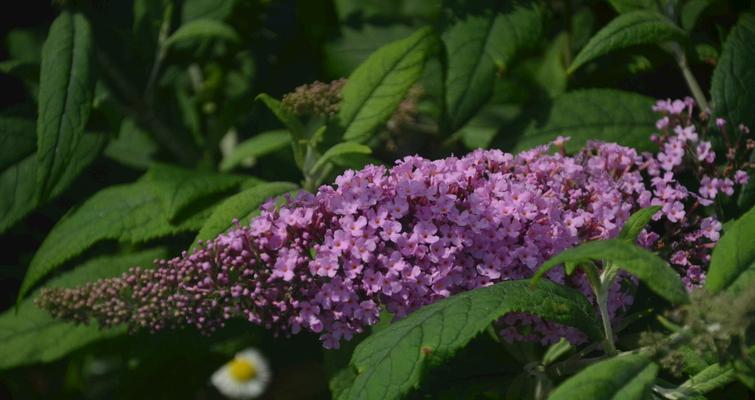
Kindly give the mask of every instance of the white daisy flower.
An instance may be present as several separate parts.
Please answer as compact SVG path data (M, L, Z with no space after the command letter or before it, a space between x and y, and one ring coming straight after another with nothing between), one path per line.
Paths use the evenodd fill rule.
M233 399L249 399L258 397L263 393L271 379L271 372L268 363L261 353L254 349L248 348L236 354L235 358L226 364L214 373L211 378L212 384L224 395Z

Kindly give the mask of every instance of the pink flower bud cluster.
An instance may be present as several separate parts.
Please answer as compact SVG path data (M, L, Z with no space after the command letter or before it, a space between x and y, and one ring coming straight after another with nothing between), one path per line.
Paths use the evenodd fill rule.
M659 159L619 145L593 142L573 157L549 153L546 145L514 156L497 150L475 151L463 157L451 157L435 161L408 156L391 168L370 165L359 171L347 171L330 186L322 186L315 195L302 192L282 207L270 200L249 226L241 226L171 260L157 260L155 269L134 268L120 277L102 280L75 289L46 289L36 302L59 318L83 322L94 318L104 327L124 323L133 329L157 330L188 325L210 333L229 319L239 317L284 334L308 331L318 334L325 347L332 348L378 321L382 308L400 318L418 308L454 294L506 280L529 278L546 259L581 242L614 237L632 212L656 203L664 207L657 217L664 219L665 228L694 234L706 257L721 225L711 218L701 219L701 208L691 203L700 199L675 180L673 169L661 172ZM580 331L517 312L501 319L502 335L509 340L551 343L563 336L576 343L586 340ZM624 276L612 288L608 308L613 317L632 304L633 279ZM555 282L575 287L593 301L591 289L582 274L567 276L558 268L547 276ZM644 231L638 241L645 246L664 244L656 232Z

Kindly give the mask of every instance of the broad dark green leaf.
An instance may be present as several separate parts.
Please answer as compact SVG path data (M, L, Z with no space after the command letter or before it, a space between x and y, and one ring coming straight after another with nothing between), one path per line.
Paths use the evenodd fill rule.
M214 19L205 18L193 20L183 25L170 35L165 42L165 46L172 46L180 42L201 39L220 39L232 42L238 42L240 39L233 27Z
M443 39L447 60L445 86L446 129L452 133L461 127L475 115L491 96L495 79L498 71L507 68L515 53L520 49L533 45L540 36L542 22L539 10L533 5L507 5L501 10L480 15L466 15L447 30L443 35Z
M658 366L642 355L636 354L622 355L591 365L564 382L553 391L547 399L552 400L601 399L624 400L643 400L649 398L651 387L658 371Z
M255 98L262 102L290 132L292 139L292 146L296 162L300 169L303 167L304 159L304 151L301 142L307 140L305 129L298 117L289 110L278 100L266 94L262 93Z
M517 152L550 142L558 136L568 136L572 138L566 145L567 151L572 152L580 150L588 140L598 140L613 142L643 150L651 150L655 147L648 137L656 130L655 125L658 116L651 111L654 100L648 97L634 93L610 89L587 89L568 92L555 99L544 121L530 125L514 147L513 152Z
M351 362L357 374L350 388L341 392L339 399L395 399L407 393L418 385L424 370L447 360L494 321L509 312L526 312L557 322L578 328L597 340L600 335L593 308L580 292L548 281L534 289L529 289L527 281L507 281L495 285L458 294L423 308L367 338L356 347Z
M152 182L145 180L131 184L111 186L98 192L79 207L66 215L54 226L32 259L18 295L20 301L38 282L65 262L100 241L110 239L126 243L138 243L182 232L199 230L210 213L209 209L205 209L181 221L170 222L160 198L155 192Z
M654 11L638 10L619 15L594 35L581 51L577 55L568 70L570 74L584 64L596 58L613 51L632 46L644 44L656 44L671 40L682 40L686 37L686 33L663 15Z
M273 130L258 134L253 137L238 144L228 156L224 157L220 165L220 171L228 171L241 164L244 160L251 159L255 159L283 148L290 145L292 140L290 133L285 130Z
M631 243L635 242L639 234L645 227L649 223L652 218L661 208L660 206L652 206L650 207L642 208L631 215L624 225L618 237L620 239L625 240Z
M158 145L147 133L140 129L132 119L127 118L122 121L117 139L111 141L104 150L104 154L108 157L124 165L140 170L144 170L150 167L153 163L153 159L159 149Z
M37 181L38 187L37 196L40 201L46 200L69 185L80 171L79 146L91 146L91 143L85 143L84 130L91 110L94 88L96 82L93 65L93 38L89 23L83 15L64 11L56 19L53 23L42 53L37 130Z
M662 259L649 251L620 239L611 240L591 241L566 250L551 258L542 265L532 278L533 286L549 270L566 262L577 262L589 260L596 261L606 261L611 263L639 278L644 283L655 293L675 304L688 303L688 294L678 274Z
M236 219L242 224L248 224L253 216L259 211L259 207L266 201L271 198L282 194L288 192L296 190L297 186L295 184L286 182L273 182L271 183L262 183L228 198L217 206L213 212L201 228L194 242L194 247L201 240L210 240L223 233L233 226L234 219Z
M367 155L372 153L370 147L358 143L348 142L341 142L326 150L323 154L315 163L312 167L310 171L317 171L335 158L341 156L349 154L363 154Z
M727 225L725 232L713 251L706 280L705 287L710 293L716 293L726 289L732 290L736 292L755 282L755 208L752 208L733 223Z
M0 314L0 370L34 363L54 361L92 342L126 333L124 328L103 329L95 325L86 326L55 320L45 311L36 307L30 298L20 304L17 315L13 309ZM155 259L165 257L168 253L163 249L152 249L133 254L101 257L93 259L49 282L48 287L72 287L96 280L119 275L134 266L149 267Z
M145 175L145 179L151 182L152 188L163 204L166 214L171 221L180 215L190 206L199 200L238 188L244 179L242 176L190 170L168 164L154 164Z
M377 50L352 73L342 91L342 100L337 118L339 126L343 131L343 140L361 142L367 140L380 125L387 121L403 99L406 93L419 77L422 72L425 60L434 46L436 40L433 31L429 28L423 28L407 38L391 43Z
M742 123L751 128L755 128L755 91L751 89L755 86L755 44L755 14L743 14L736 25L732 29L724 43L720 59L713 75L711 93L713 102L714 114L728 119L731 124L735 126Z

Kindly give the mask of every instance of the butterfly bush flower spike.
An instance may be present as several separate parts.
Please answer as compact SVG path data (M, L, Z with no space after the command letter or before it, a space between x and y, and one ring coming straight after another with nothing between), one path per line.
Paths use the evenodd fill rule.
M654 106L668 121L654 138L662 150L658 154L644 153L617 144L590 142L574 156L564 155L565 136L556 140L557 153L551 155L548 144L513 156L498 150L477 150L465 156L433 160L412 156L400 160L392 168L370 165L359 171L345 171L332 186L323 186L314 194L301 192L277 208L272 200L265 204L259 217L171 260L157 260L153 269L134 268L119 277L93 282L75 289L45 289L36 302L56 317L85 323L93 319L105 327L125 323L132 329L159 330L189 325L208 333L239 317L285 335L307 331L319 335L325 347L332 349L377 322L382 308L400 318L421 307L458 293L508 280L529 278L546 259L582 242L615 237L633 211L652 205L662 206L654 224L663 227L663 231L643 230L637 243L663 253L691 288L702 284L711 248L720 236L721 224L703 211L718 196L730 194L734 184L746 181L741 173L721 172L707 162L710 151L693 122L691 101L668 100ZM557 342L562 336L577 344L587 339L580 331L523 313L510 313L498 322L502 336L509 341ZM609 291L609 315L616 321L633 301L634 277L622 274ZM554 269L546 278L581 291L590 301L595 302L591 287L581 271L567 277L562 269ZM676 177L691 168L703 175L700 188L686 188Z

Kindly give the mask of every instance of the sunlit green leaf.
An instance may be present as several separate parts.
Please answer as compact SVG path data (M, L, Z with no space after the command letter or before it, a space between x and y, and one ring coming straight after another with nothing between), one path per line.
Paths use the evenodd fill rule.
M403 99L406 93L422 73L425 60L435 44L435 33L429 28L423 28L407 38L386 45L375 52L352 73L342 91L342 100L337 119L345 140L359 142L367 140L377 127L387 121Z
M755 282L755 208L752 208L732 224L727 225L724 234L714 249L712 254L705 284L705 288L712 293L716 293L728 288L736 292Z
M630 400L643 400L649 398L651 386L660 368L643 355L632 354L630 355L622 355L593 364L567 380L555 389L547 399L552 400L599 399Z
M572 289L547 281L534 289L529 289L527 281L507 281L491 286L461 293L423 308L367 338L356 347L351 362L357 374L351 387L341 392L339 399L394 399L399 398L417 386L426 370L447 360L494 321L509 312L525 312L581 329L593 338L598 338L600 334L593 309L582 294Z
M242 224L248 224L253 216L259 211L259 207L266 201L271 198L294 190L298 187L295 184L286 182L260 183L259 184L228 198L217 206L213 212L201 228L194 242L194 246L201 240L210 240L223 233L234 226L234 219L239 221Z
M131 184L110 186L98 192L76 209L66 215L53 227L32 259L17 298L21 299L41 280L64 263L100 241L109 239L127 243L138 243L182 232L199 230L209 214L209 209L204 209L181 221L170 222L160 197L155 192L152 182L145 180Z
M653 11L639 10L621 14L596 33L575 58L568 70L570 74L584 64L600 56L619 49L642 44L656 44L671 40L682 40L686 37L686 33L663 15Z
M587 242L575 247L566 250L551 258L540 267L532 279L533 285L548 271L565 262L577 262L589 260L596 261L605 261L613 264L637 277L655 293L673 303L680 304L689 302L687 292L679 275L662 259L649 251L620 239Z
M85 143L84 131L91 109L95 82L96 82L93 65L93 38L89 23L83 15L64 11L56 19L53 23L43 49L39 94L39 104L37 130L37 182L38 186L37 195L40 201L46 200L69 185L80 171L79 146L91 147L91 143Z
M19 304L18 313L11 309L0 315L0 370L40 362L49 362L60 358L90 343L125 333L125 328L103 329L95 325L78 325L53 319L47 312L36 307L30 298ZM126 255L106 256L93 259L49 282L46 287L72 287L103 278L116 276L135 266L149 267L156 258L164 258L167 254L164 249L154 249Z
M222 160L220 167L221 171L228 171L241 164L244 160L251 159L255 159L283 148L291 144L291 136L289 132L285 130L273 130L258 134L236 145L232 152Z

